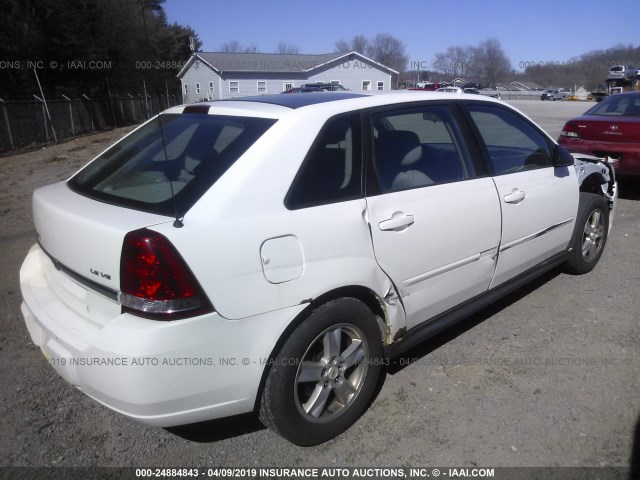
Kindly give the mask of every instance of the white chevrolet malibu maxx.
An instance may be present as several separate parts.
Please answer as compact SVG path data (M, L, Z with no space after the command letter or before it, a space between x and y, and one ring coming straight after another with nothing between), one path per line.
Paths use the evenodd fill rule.
M22 311L32 339L63 378L103 405L150 425L173 426L255 411L266 425L297 445L313 445L335 437L356 421L371 401L386 361L559 264L576 273L590 272L603 252L617 195L610 166L588 157L573 158L528 118L500 101L474 96L413 92L371 96L343 93L261 96L172 108L139 127L64 182L38 189L33 196L33 215L38 238L21 267Z

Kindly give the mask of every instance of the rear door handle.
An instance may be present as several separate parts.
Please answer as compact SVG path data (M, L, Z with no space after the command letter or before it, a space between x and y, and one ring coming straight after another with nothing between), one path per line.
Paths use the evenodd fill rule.
M401 212L395 212L391 219L384 220L379 223L379 228L383 231L396 230L400 230L408 227L414 223L414 218L412 215L408 215Z
M519 188L514 188L511 193L504 196L504 200L506 203L515 204L519 203L524 200L525 196L525 192L518 189Z

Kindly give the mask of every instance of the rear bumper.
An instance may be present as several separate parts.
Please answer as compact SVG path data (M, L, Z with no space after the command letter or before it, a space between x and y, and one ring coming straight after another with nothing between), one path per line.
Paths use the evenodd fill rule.
M63 303L48 283L43 270L43 262L51 261L34 245L27 256L19 273L23 298L22 313L33 342L41 348L48 361L63 378L94 399L112 409L143 423L164 427L191 423L233 415L253 410L263 372L277 340L286 327L305 306L299 306L241 320L229 321L215 313L185 320L162 322L144 319L121 313L104 324L93 323Z
M574 139L560 136L558 143L572 152L582 153L603 158L604 154L611 157L617 157L617 161L611 162L617 174L624 175L640 175L640 147L636 144L608 142L599 142L580 139Z

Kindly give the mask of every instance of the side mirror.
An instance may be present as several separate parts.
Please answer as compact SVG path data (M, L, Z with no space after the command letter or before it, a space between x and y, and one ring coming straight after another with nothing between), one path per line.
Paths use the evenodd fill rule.
M553 156L552 165L555 167L566 167L574 165L574 159L570 152L566 148L559 145L556 145Z

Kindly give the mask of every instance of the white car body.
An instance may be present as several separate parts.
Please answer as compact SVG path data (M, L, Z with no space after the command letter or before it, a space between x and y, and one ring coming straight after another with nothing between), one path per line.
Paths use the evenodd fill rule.
M425 334L409 339L408 333L422 329L430 335L447 326L447 314L463 303L500 289L536 266L557 264L567 250L577 218L580 183L575 168L549 166L495 176L488 175L387 193L365 194L353 199L302 208L287 208L283 201L323 126L337 115L434 104L451 105L464 101L516 111L495 99L463 100L460 95L418 92L370 96L343 94L316 96L279 96L201 104L205 114L270 119L276 122L189 208L177 229L172 216L127 208L77 193L65 181L36 190L32 207L39 242L31 248L21 270L22 312L34 343L63 378L108 408L155 426L176 426L255 410L267 365L294 324L324 297L368 295L379 304L380 340L390 354L416 344ZM143 318L123 308L120 261L126 233L145 228L160 233L173 245L199 283L214 310L199 316L169 321ZM611 209L615 204L615 184L600 163L597 169ZM186 106L172 108L164 114L182 115ZM300 102L294 109L282 102ZM547 135L544 142L556 145Z
M637 68L632 65L614 65L609 69L608 76L609 79L632 79L636 77L638 72Z

